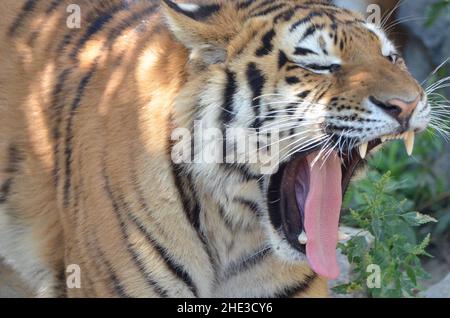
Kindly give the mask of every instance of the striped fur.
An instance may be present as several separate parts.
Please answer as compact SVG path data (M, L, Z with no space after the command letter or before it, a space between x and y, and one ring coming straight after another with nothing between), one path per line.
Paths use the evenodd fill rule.
M362 140L392 124L385 118L370 118L371 110L360 105L369 90L388 95L395 91L415 92L420 89L402 64L394 66L381 54L386 40L364 25L361 17L321 1L247 0L195 1L197 5L178 5L169 1L129 0L90 1L86 0L5 0L0 2L0 252L30 283L38 296L107 297L319 297L327 295L326 280L312 272L301 255L290 249L279 231L277 216L269 214L267 196L270 178L260 174L257 166L242 164L174 164L170 157L172 149L171 132L178 126L193 130L194 120L201 119L209 125L223 130L228 126L250 128L260 131L277 122L276 113L285 110L294 114L314 112L307 106L289 103L273 104L273 97L259 98L267 93L327 104L334 132L352 130ZM81 267L81 289L66 289L63 272L70 263ZM82 29L67 29L67 6L74 3L81 5ZM342 66L342 78L322 76L327 70L319 61L336 63L338 59L354 67ZM388 88L380 78L387 74L392 78ZM318 33L323 33L331 48L322 43ZM293 128L285 134L296 135L302 128ZM307 61L299 68L299 60Z

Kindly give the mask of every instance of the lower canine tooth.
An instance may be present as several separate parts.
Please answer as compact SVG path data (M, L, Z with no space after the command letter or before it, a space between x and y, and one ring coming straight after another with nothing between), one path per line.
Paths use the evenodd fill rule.
M305 232L304 231L299 235L298 239L300 244L305 245L306 245L308 240Z
M409 131L406 135L405 140L405 145L408 155L411 156L413 152L414 148L415 140L415 134L413 131Z
M367 154L368 147L368 143L365 143L359 146L359 153L362 159L366 159L365 158Z

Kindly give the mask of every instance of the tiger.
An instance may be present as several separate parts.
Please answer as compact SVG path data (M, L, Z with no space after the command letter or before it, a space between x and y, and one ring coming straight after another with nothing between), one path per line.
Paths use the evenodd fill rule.
M400 52L379 25L367 22L362 15L323 0L194 0L190 1L152 0L5 0L0 2L0 255L27 283L35 297L194 298L260 297L265 298L327 298L329 281L340 275L336 256L342 200L350 181L371 155L391 139L403 139L409 155L413 152L415 136L426 129L430 121L430 106L425 91L409 72ZM202 136L201 129L215 131L213 138L205 137L203 147L196 147ZM200 156L214 148L219 154L209 161ZM233 151L244 138L249 151ZM258 160L248 160L252 152Z

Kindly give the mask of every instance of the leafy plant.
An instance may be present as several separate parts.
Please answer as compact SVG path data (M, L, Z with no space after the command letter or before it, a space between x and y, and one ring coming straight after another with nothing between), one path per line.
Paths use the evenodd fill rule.
M390 173L382 175L375 171L371 171L367 178L361 181L349 191L347 198L351 198L356 209L351 209L343 218L346 224L359 228L371 234L371 238L361 235L356 235L345 244L340 245L343 254L347 256L353 267L354 278L351 283L338 286L333 289L339 293L364 292L372 297L408 297L415 296L420 287L420 281L429 277L422 267L420 257L425 255L430 256L425 250L430 242L430 234L418 242L413 228L432 222L437 222L433 218L411 210L413 206L412 202L408 200L399 200L392 194L405 186L392 181ZM370 288L367 283L368 275L367 269L374 265L378 266L380 270L380 283L379 288Z

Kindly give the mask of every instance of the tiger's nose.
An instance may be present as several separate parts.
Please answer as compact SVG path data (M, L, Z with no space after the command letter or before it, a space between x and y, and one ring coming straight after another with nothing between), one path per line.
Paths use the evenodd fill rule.
M420 101L420 95L413 101L405 101L401 99L397 98L392 99L385 101L387 102L382 102L373 97L370 98L373 103L377 106L382 109L388 114L394 118L401 123L404 123L408 121L417 107Z

